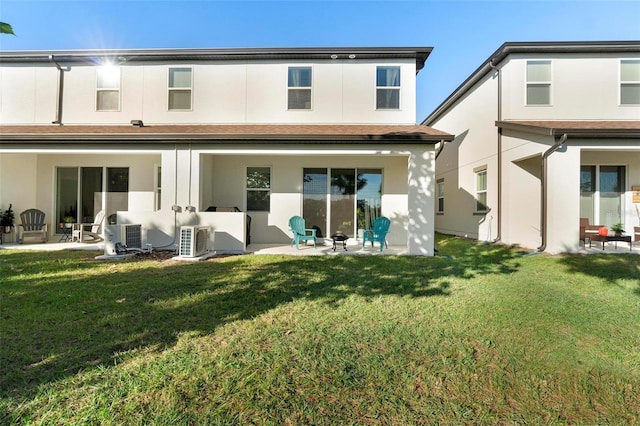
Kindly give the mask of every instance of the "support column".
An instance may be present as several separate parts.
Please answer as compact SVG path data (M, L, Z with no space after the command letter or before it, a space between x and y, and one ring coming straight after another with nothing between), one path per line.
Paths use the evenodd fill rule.
M409 254L434 256L434 230L435 208L435 154L432 146L427 150L411 150L408 159L408 239L407 243Z
M580 147L567 145L564 152L557 152L549 156L547 166L547 250L549 253L574 252L579 251L579 226L580 206L579 202L580 180Z

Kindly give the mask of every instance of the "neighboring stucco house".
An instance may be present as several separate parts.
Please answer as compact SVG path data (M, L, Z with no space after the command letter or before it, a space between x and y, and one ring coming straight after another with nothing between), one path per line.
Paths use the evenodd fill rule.
M635 192L640 190L640 41L620 42L577 42L505 43L495 52L421 123L456 135L455 141L439 145L436 163L436 230L444 233L467 236L484 241L497 241L550 252L575 252L580 249L579 218L588 218L591 224L611 225L621 221L629 232L640 223L640 200Z
M325 237L338 230L354 237L377 216L384 215L392 220L389 244L406 246L408 254L434 255L434 173L435 143L454 139L452 135L416 123L416 78L432 48L292 48L288 49L188 49L105 51L0 51L0 209L12 204L16 213L32 207L45 211L51 234L61 231L57 225L66 215L82 222L91 222L97 211L105 210L110 223L142 225L144 242L159 248L177 245L177 233L181 225L209 225L212 230L213 247L221 251L244 251L250 243L289 243L288 218L300 214Z

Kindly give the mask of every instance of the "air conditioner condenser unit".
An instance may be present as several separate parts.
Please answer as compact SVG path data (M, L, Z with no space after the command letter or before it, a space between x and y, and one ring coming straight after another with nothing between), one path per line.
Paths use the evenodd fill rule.
M181 226L180 231L179 249L178 253L180 258L194 258L209 255L210 239L210 228L207 226Z

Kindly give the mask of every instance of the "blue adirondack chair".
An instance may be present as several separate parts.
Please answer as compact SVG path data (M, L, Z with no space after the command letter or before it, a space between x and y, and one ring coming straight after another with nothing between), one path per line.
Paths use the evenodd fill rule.
M298 216L294 216L289 219L289 226L293 234L292 244L296 243L295 244L297 249L299 250L299 241L304 241L305 242L311 240L313 241L314 249L316 246L316 229L305 229L305 221L302 217Z
M367 241L371 241L372 248L374 242L378 242L380 246L381 253L385 245L388 247L386 240L386 234L388 233L390 225L390 220L384 216L380 216L374 220L373 225L373 229L364 230L363 235L363 249Z

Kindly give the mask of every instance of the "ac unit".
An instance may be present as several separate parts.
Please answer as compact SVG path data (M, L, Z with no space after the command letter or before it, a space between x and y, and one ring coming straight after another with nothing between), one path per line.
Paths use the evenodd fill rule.
M127 248L135 248L142 249L142 225L138 224L121 224L120 227L120 242Z
M181 257L197 257L208 253L210 241L210 230L208 226L183 226L180 228L179 255Z

